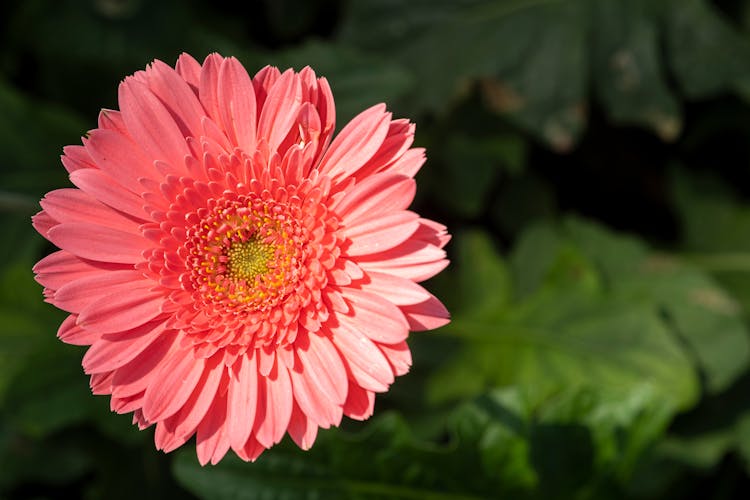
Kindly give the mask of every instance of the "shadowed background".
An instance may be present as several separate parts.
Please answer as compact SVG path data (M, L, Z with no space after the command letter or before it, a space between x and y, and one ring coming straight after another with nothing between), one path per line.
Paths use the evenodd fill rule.
M750 485L750 0L410 0L210 2L167 0L6 0L0 26L0 499L87 498L151 498L672 499L735 499ZM64 314L45 303L29 269L53 248L31 229L30 219L45 191L71 186L58 159L64 145L78 143L103 108L116 108L117 83L157 57L172 65L183 50L200 60L212 51L238 57L252 75L265 64L300 69L307 64L329 80L336 100L338 129L360 111L378 102L417 123L416 145L427 147L428 162L418 176L417 212L447 224L454 238L448 249L453 265L427 285L452 311L453 322L438 332L412 334L413 369L376 400L375 416L366 423L346 421L341 428L321 432L311 452L300 451L287 439L250 465L228 456L216 467L199 468L192 443L168 456L154 450L152 430L138 432L128 416L110 413L108 397L92 397L80 365L85 348L64 345L54 337Z

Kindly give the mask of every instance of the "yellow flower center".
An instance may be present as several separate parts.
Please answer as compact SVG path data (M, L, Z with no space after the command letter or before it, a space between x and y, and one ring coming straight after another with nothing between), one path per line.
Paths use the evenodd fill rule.
M237 279L252 280L257 276L264 274L268 271L268 263L274 256L275 250L273 245L264 243L260 241L256 237L244 242L236 242L232 244L227 254L228 260L227 266L228 274L231 278Z
M288 213L288 207L280 203L248 196L224 201L197 214L201 221L190 229L189 261L193 282L200 301L212 308L229 311L270 310L283 300L296 288L300 275L300 267L304 259L304 241L295 217Z

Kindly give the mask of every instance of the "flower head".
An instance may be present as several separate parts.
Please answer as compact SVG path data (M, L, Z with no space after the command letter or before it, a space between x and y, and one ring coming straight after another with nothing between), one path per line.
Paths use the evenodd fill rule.
M251 78L237 60L212 54L202 64L183 53L174 69L158 60L119 84L119 111L102 110L97 127L84 138L82 146L66 146L62 160L75 187L46 194L33 226L60 249L42 260L33 268L49 302L70 313L57 334L66 343L90 346L82 361L94 394L110 394L112 411L132 414L140 429L155 425L156 448L171 452L195 435L200 463L218 462L231 447L244 460L253 460L288 433L301 448L311 447L318 429L338 425L343 415L362 420L373 414L374 394L383 391L412 364L406 340L409 331L432 329L447 323L448 313L439 301L418 284L447 266L443 247L449 238L444 227L407 210L416 192L413 177L424 162L424 150L411 147L414 125L405 120L393 120L381 103L353 118L334 139L334 100L327 81L306 67L298 73L266 67Z

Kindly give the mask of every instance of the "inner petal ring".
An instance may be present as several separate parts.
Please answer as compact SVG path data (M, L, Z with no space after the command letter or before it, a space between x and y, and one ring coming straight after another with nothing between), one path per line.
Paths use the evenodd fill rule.
M217 203L212 207L199 210L197 214L201 222L188 230L189 262L190 278L197 299L216 312L225 311L258 311L267 310L277 305L294 290L300 274L300 265L304 258L304 235L288 206L250 196Z

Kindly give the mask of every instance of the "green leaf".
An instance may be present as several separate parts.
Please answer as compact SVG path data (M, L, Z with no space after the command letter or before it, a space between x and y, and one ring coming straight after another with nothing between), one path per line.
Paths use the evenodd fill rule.
M666 325L675 333L695 362L708 392L716 393L725 389L742 373L750 359L750 342L747 329L735 300L730 296L707 274L691 266L664 255L649 253L643 245L632 239L610 235L593 225L569 219L566 229L582 250L601 270L603 279L609 284L612 291L626 300L642 298L653 301Z
M523 232L516 243L515 251L510 256L511 267L515 296L519 298L526 297L538 289L545 278L547 271L555 260L560 243L560 236L552 225L544 223L537 223L530 226ZM501 257L496 252L493 258L497 260Z
M653 301L655 306L659 308L663 320L686 346L686 350L692 357L708 392L715 393L722 391L743 372L750 360L750 340L737 303L709 275L667 256L656 254L649 255L645 248L634 241L608 235L592 225L579 223L573 220L568 223L569 234L576 240L588 257L601 268L603 278L609 282L614 292L623 296L624 300L641 297Z
M174 464L174 471L179 483L202 498L226 499L329 498L382 498L452 500L491 497L521 499L576 498L581 494L611 493L609 483L625 481L642 453L661 433L671 414L669 404L645 388L623 394L571 389L538 401L519 388L492 391L455 409L444 422L443 435L438 441L415 439L413 430L395 413L380 414L355 434L341 430L323 432L311 450L304 452L286 442L266 452L252 465L227 456L216 466L203 468L199 466L192 450L180 452Z
M671 180L671 197L676 207L681 227L681 242L687 252L700 252L704 258L716 253L717 257L735 255L735 259L725 259L724 264L727 271L750 270L750 232L745 230L750 224L750 204L743 203L732 189L713 176L707 175L689 175L683 170L673 169ZM711 269L722 270L722 260L702 261Z
M592 25L595 40L592 44L595 90L610 118L614 123L643 125L651 129L664 140L675 140L683 126L680 106L666 82L661 56L659 33L660 25L659 14L664 2L654 2L650 0L612 0L605 2L592 2L593 16L594 21Z
M732 299L705 274L678 261L651 253L637 241L613 235L590 223L569 219L562 227L538 226L522 237L511 260L516 280L516 301L479 317L470 310L454 310L453 322L443 330L456 339L464 339L464 348L448 367L435 374L429 388L430 399L435 402L474 395L488 387L518 384L535 390L543 396L564 387L631 388L647 386L678 408L690 407L696 400L699 375L707 391L716 392L726 388L745 368L750 358L747 330ZM463 273L473 265L459 254L458 271ZM471 293L470 280L460 281L459 295Z
M616 123L645 125L666 141L676 139L682 128L682 110L667 80L673 75L688 98L705 98L733 88L747 95L750 81L750 40L736 28L707 0L614 0L593 3L583 0L510 0L447 2L382 2L365 0L349 6L339 36L341 40L376 53L388 54L415 75L417 83L409 102L417 110L445 111L445 104L465 97L477 83L487 105L557 150L570 151L586 126L590 81L607 115ZM382 30L367 29L374 23L380 23Z
M743 459L746 470L750 475L750 412L746 412L738 421L735 427L738 444L738 450Z
M630 488L637 497L656 498L682 498L686 492L691 490L697 478L721 471L737 454L748 464L748 422L750 418L750 406L746 397L750 382L750 378L744 376L728 389L720 394L704 398L699 406L678 417L663 440L656 443L650 456L640 464L635 473Z
M456 133L447 137L444 144L435 145L431 150L435 150L438 160L431 162L430 169L431 180L437 185L433 187L434 196L444 207L461 216L468 218L479 216L485 209L491 197L493 188L504 167L520 170L523 160L523 143L515 136L499 136L483 139ZM450 185L450 189L443 188Z
M305 452L285 443L265 452L254 464L247 464L234 457L227 456L215 467L200 468L192 450L180 453L174 464L175 475L181 484L202 498L227 499L344 498L350 499L381 498L452 500L482 498L472 495L472 491L488 491L484 479L468 485L457 472L471 473L470 464L460 462L467 455L451 453L449 449L415 441L403 420L395 414L385 414L370 423L365 431L354 435L347 434L342 431L323 433L310 451Z
M493 243L486 233L476 230L470 230L457 236L454 245L454 250L458 263L459 272L457 277L460 289L466 292L459 295L461 302L455 305L468 315L483 316L507 305L511 298L511 288L510 275L506 264L496 255Z
M509 498L523 498L522 492L533 498L578 498L584 491L589 498L615 497L611 484L625 484L645 452L663 432L672 415L672 407L652 391L642 386L628 393L578 389L566 389L541 400L521 387L494 390L472 402L459 407L454 416L459 439L479 442L483 470L486 474L499 475L506 486L513 485L518 490Z
M349 10L340 34L343 40L370 49L384 50L416 75L418 85L410 96L409 104L417 109L444 110L446 104L467 91L471 82L480 81L489 106L534 133L557 149L570 149L585 124L584 98L586 66L585 36L587 19L583 2L551 0L497 0L490 2L469 2L410 2L406 5L389 2L357 2ZM378 19L385 23L376 40L369 33L368 27Z
M750 204L744 202L727 186L722 184L716 177L701 175L688 176L683 171L675 170L672 175L671 184L672 197L680 223L681 231L681 246L687 254L686 258L700 267L710 272L732 295L743 308L746 317L750 317L750 280L748 280L750 269L750 233L746 229L750 224Z
M489 107L497 111L536 135L557 151L570 151L587 125L586 76L589 56L586 47L587 14L585 1L566 1L562 2L528 2L528 8L517 8L490 29L489 24L481 30L493 36L491 44L496 48L496 67L491 75L482 74L481 89ZM473 29L469 24L463 29Z
M671 0L666 3L670 7L665 10L665 31L668 62L682 89L689 98L698 98L712 96L735 87L743 80L750 78L750 39L731 25L729 20L724 18L715 6L705 0Z

